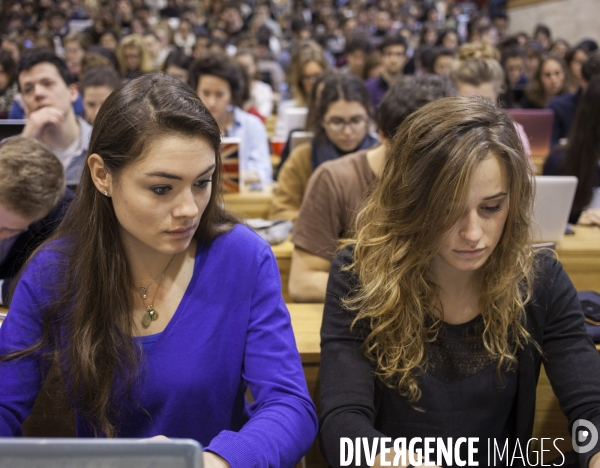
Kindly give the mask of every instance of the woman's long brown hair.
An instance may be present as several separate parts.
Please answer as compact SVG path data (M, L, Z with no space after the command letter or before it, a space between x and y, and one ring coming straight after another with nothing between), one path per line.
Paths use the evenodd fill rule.
M498 361L498 370L504 362L516 363L516 354L530 338L524 324L524 307L531 295L533 272L533 257L529 229L533 198L529 165L513 123L508 115L483 99L450 97L429 103L407 118L399 128L380 180L358 214L355 223L356 237L345 242L355 244L354 263L346 267L358 276L358 287L343 301L346 309L358 311L352 326L360 322L368 326L369 334L363 345L364 353L374 362L377 376L385 383L414 402L421 395L416 376L426 365L426 343L436 338L443 320L434 315L439 293L431 266L443 236L463 214L473 171L480 161L495 155L506 167L509 185L508 215L500 241L480 271L483 285L479 305L484 324L483 340L488 353Z
M138 381L139 349L132 338L134 329L132 288L134 288L119 233L119 224L110 198L101 194L92 182L90 170L86 163L74 200L53 238L38 249L59 250L60 267L64 274L44 313L43 335L35 347L1 358L12 359L41 352L48 362L57 362L64 380L67 396L79 414L83 416L95 434L110 437L119 435L114 424L119 407L131 394ZM205 139L215 151L217 164L212 180L213 190L194 237L201 243L206 243L232 227L236 220L224 211L220 202L222 168L220 164L220 133L217 123L189 86L167 75L150 74L128 82L111 94L101 108L95 121L88 154L97 153L103 158L106 170L117 180L121 171L145 153L159 139L169 136Z

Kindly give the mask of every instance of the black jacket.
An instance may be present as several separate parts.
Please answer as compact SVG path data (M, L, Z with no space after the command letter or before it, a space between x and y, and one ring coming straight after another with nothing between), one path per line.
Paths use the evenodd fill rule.
M543 349L544 359L531 343L519 353L518 388L513 410L511 433L516 435L524 452L533 430L535 411L536 389L542 360L549 379L563 411L569 419L569 430L577 419L587 419L600 431L600 357L584 326L584 319L575 289L559 262L546 255L538 255L536 261L538 266L532 302L526 307L526 327L532 337ZM351 439L385 437L375 426L378 412L376 408L376 384L372 366L359 347L369 331L358 326L349 330L353 315L341 307L340 298L347 296L357 279L353 272L341 271L342 266L352 263L353 249L349 246L338 253L332 264L328 286L321 335L321 425L319 437L323 454L331 466L340 466L340 437L347 437ZM589 460L600 448L600 440L591 451L579 456L580 467L587 467Z
M64 197L61 200L52 210L47 216L29 226L28 230L19 235L6 258L0 264L0 279L4 281L2 287L2 296L5 307L9 305L12 280L19 272L22 267L26 262L30 254L44 241L52 235L60 223L74 195L73 191L67 187Z

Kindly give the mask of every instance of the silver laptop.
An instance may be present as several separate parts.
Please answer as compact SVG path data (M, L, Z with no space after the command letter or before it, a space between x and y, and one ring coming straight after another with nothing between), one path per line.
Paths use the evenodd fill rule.
M0 438L0 468L156 468L160 467L179 468L202 468L202 447L197 441L189 439L172 439L161 441L126 439L72 439L50 438Z
M571 210L578 181L577 177L571 176L536 176L536 189L533 214L532 227L532 233L535 242L558 242L563 238L564 234Z
M286 140L289 136L290 132L294 130L304 130L306 126L306 122L308 113L308 108L304 107L290 107L285 109L280 117L282 120L282 129L281 127L282 134Z
M314 137L314 133L306 131L296 131L291 134L290 141L290 153L297 147L305 143L311 142Z

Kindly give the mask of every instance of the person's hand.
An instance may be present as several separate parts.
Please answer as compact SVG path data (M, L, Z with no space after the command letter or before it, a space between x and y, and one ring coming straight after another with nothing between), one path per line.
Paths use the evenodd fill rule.
M215 454L211 452L206 452L206 450L203 454L203 464L205 468L230 468L230 464L226 460Z
M243 174L243 178L244 184L249 185L254 184L258 184L261 182L259 174L256 172L244 172Z
M600 225L600 208L591 208L593 209L584 210L581 214L578 220L577 225Z
M59 126L64 121L65 117L64 112L52 106L48 106L39 109L27 115L28 119L21 136L37 139L41 138L44 129L49 126Z

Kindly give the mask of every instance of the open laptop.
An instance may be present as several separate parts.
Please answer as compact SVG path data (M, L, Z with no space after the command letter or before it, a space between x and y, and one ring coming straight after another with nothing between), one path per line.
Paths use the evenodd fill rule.
M312 141L314 137L314 133L306 131L295 131L291 133L290 140L290 153L296 148L301 145Z
M0 443L0 468L151 468L158 467L181 468L203 468L202 448L197 441L189 439L171 439L162 441L129 439L83 439L39 438L1 438Z
M286 141L291 131L296 130L301 130L305 129L308 112L308 108L304 107L289 107L284 109L279 118L282 119L281 134Z
M521 124L529 140L531 149L531 156L534 158L546 158L550 151L550 145L551 141L554 112L550 109L506 109L506 111L517 123Z
M0 119L0 141L6 138L13 137L21 134L25 125L28 120L22 119Z
M571 176L536 176L536 190L534 204L532 226L532 233L535 242L558 242L563 238L572 206L578 181L577 177Z
M232 137L223 137L221 141L221 158L223 166L223 193L239 193L243 185L240 156L241 139Z

